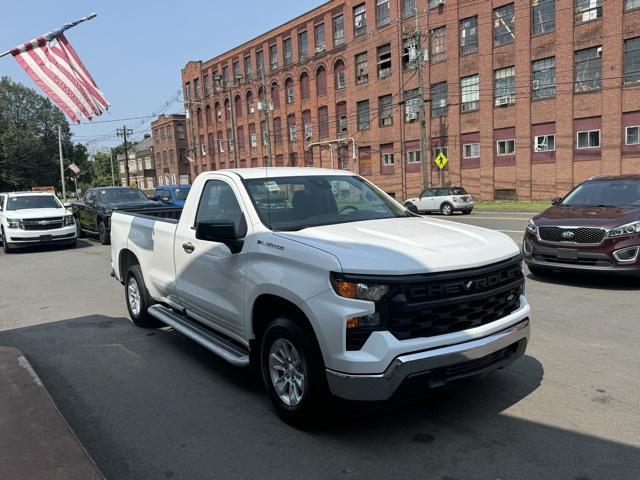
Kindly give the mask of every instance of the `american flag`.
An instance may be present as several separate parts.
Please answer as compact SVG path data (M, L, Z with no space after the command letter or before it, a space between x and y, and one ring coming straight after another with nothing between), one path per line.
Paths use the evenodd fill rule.
M100 115L108 108L109 104L71 45L60 29L44 35L11 50L11 54L49 98L76 123L80 123L80 115L89 120Z

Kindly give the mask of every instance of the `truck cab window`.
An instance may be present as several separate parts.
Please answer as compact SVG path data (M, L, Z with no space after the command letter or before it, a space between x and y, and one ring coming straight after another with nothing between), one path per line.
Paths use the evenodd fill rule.
M209 180L205 185L196 216L195 223L219 221L233 221L237 227L243 215L235 194L230 186L222 180Z

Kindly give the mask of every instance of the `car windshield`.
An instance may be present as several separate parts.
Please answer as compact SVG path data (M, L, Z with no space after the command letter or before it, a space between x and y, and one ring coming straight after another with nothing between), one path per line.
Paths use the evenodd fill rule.
M452 194L455 195L467 195L467 193L465 189L463 188L452 188Z
M180 188L182 189L178 189L174 190L174 195L176 200L186 200L189 190L188 188Z
M362 221L366 220L395 218L413 216L408 211L397 204L375 187L360 177L335 175L337 176L301 176L254 179L246 181L248 192L264 224L273 230L286 231L294 231L316 226Z
M562 205L567 206L631 206L640 205L640 180L626 179L618 180L605 180L589 181L582 184L577 187L563 200Z
M25 196L10 196L7 201L7 210L39 209L44 208L61 208L61 205L57 198L52 195L29 195Z
M100 190L100 198L101 202L116 203L139 202L148 200L142 191L131 188L120 188L116 189L108 189Z

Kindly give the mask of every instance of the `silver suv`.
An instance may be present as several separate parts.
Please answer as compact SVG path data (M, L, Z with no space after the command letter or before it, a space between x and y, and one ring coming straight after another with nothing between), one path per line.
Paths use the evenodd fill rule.
M474 203L472 197L462 187L447 187L445 188L429 188L423 191L419 197L406 199L404 206L412 210L416 210L420 213L426 213L439 212L445 215L452 215L456 210L468 215L474 209Z

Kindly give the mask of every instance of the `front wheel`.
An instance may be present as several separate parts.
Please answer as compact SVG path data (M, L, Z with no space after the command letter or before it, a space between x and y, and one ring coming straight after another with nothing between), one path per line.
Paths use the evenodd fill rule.
M3 227L1 231L2 235L3 250L5 254L9 254L9 253L13 252L13 249L6 238L6 237Z
M98 225L98 228L99 240L102 245L109 245L110 243L110 239L109 234L107 231L105 223L101 220Z
M328 396L324 368L321 353L317 344L311 336L295 322L288 318L282 317L274 320L267 328L262 341L260 359L262 377L269 396L279 415L288 423L299 426L307 425L320 410L324 400Z
M128 312L133 323L140 327L147 328L154 328L162 326L162 323L148 313L148 308L154 304L147 290L142 276L142 272L139 265L135 265L130 268L125 277L125 295Z
M446 216L449 216L453 214L453 209L452 205L448 203L445 203L441 205L441 213Z
M75 220L76 224L77 238L84 238L85 236L84 231L83 231L78 217L77 216Z

